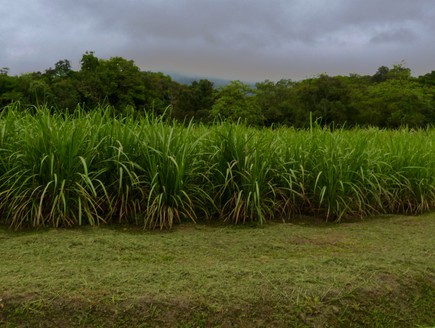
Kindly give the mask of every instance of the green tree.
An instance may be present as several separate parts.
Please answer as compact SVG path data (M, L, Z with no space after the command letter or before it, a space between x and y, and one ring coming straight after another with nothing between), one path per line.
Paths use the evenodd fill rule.
M268 126L275 124L284 124L296 126L300 126L304 124L300 121L307 119L302 111L297 98L297 94L294 87L295 87L296 83L290 80L283 79L275 83L268 80L256 84L256 89L255 91L257 104L261 108L261 112L265 118L264 124Z
M100 64L100 60L95 56L93 51L86 51L83 55L81 61L81 71L84 72L95 72Z
M385 66L383 66L379 67L377 71L372 77L372 82L379 83L381 83L391 79L395 79L406 80L411 78L411 70L405 66L405 65L403 61L402 63L394 65L391 69Z
M174 105L174 116L179 119L194 119L199 121L206 122L210 120L211 111L214 104L214 99L215 91L212 82L206 79L202 79L198 81L194 81L188 86L180 86L177 99Z
M50 68L46 70L45 75L49 77L51 79L60 78L64 78L71 74L72 72L70 61L66 59L57 62L54 69L50 67Z
M106 99L106 95L101 77L100 60L95 56L93 52L87 52L82 56L81 63L81 69L78 76L78 89L81 95L83 101L87 107L92 108L96 106L104 104Z
M26 93L28 97L27 98L30 104L43 105L50 106L53 102L53 96L51 88L49 82L42 76L35 74L27 76L28 80L25 82L28 82Z
M236 121L241 120L247 124L258 125L262 125L264 121L264 117L261 112L261 109L258 105L254 96L254 89L247 84L240 81L233 81L228 85L224 86L219 90L211 113L213 118L217 118L226 119L232 121Z
M350 105L351 99L351 90L347 82L346 78L340 76L332 77L322 73L318 78L308 79L301 82L295 87L300 104L305 113L312 112L314 117L323 125L329 125L334 124L341 125L347 123L352 122L352 114Z
M144 72L141 72L141 76L142 84L144 88L144 97L145 109L158 115L162 114L168 107L173 106L176 101L176 96L179 92L180 85L176 82L171 79L171 77L160 72L153 72L148 71Z
M372 81L376 83L378 83L386 81L388 78L389 68L386 66L380 66L377 71L372 77Z
M8 76L9 68L2 68L0 71L0 108L1 108L13 102L20 100L22 97L22 93L18 89L18 77Z
M113 57L108 60L100 59L94 56L94 52L86 52L83 56L81 62L81 70L78 77L79 83L79 90L86 105L92 107L103 104L109 104L121 111L130 106L137 109L145 107L145 97L143 81L140 69L136 66L132 60L127 60L120 57Z
M53 101L53 106L63 110L74 111L76 107L80 104L82 99L78 89L78 83L76 79L69 77L55 81L51 85L51 90Z
M373 125L385 128L396 128L405 125L412 127L422 127L429 123L434 123L434 114L435 108L433 100L433 90L422 87L419 83L409 80L392 79L378 84L372 85L367 89L367 93L363 95L358 103L360 115L359 119L362 125Z
M127 60L120 57L113 57L108 60L102 62L101 69L101 80L105 86L106 96L110 104L119 109L123 109L128 106L138 109L143 107L145 103L144 90L139 67L136 66L132 60Z
M388 71L387 75L387 79L403 80L407 80L411 79L411 69L404 66L404 63L400 63L393 66L394 67Z
M425 85L432 86L432 87L435 86L435 71L431 71L431 73L428 73L424 75L418 77L418 81L421 83Z

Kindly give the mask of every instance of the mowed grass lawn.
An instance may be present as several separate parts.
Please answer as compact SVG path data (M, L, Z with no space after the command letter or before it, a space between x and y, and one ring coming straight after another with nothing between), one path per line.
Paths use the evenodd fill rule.
M0 228L0 326L11 327L159 327L397 327L429 327L435 324L434 308L435 295L435 213L418 216L387 216L337 224L328 224L305 218L296 219L288 223L271 223L260 226L197 225L191 224L178 225L171 231L147 231L129 226L89 227L15 232L4 226Z

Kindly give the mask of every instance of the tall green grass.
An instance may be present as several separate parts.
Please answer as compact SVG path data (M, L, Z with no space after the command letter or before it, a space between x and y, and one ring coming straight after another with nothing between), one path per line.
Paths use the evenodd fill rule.
M250 221L255 221L262 223L274 217L277 204L276 200L274 176L277 168L275 155L276 145L273 139L266 133L262 134L255 130L232 124L220 124L211 128L207 146L210 151L210 156L207 161L210 169L208 170L209 182L208 190L212 191L212 197L219 210L219 216L225 220L236 223Z
M95 224L104 220L104 209L99 198L99 189L104 188L103 183L96 184L95 174L89 168L95 153L91 134L94 129L89 119L80 117L73 118L56 115L51 115L47 109L42 108L34 115L23 113L18 113L10 109L3 114L1 122L3 131L0 149L2 160L0 182L0 191L2 219L17 227L27 223L33 226L71 226L85 222Z
M270 220L288 220L299 214L321 217L333 221L384 213L419 213L435 208L435 130L429 129L416 131L405 129L390 131L376 129L330 130L314 127L308 130L297 130L289 128L271 129L256 129L237 124L217 123L211 126L188 124L168 123L159 118L148 116L138 119L113 117L110 110L101 107L87 114L79 109L73 114L54 112L41 106L25 111L12 105L3 109L0 116L0 220L16 228L23 226L68 226L109 223L135 224L150 228L166 229L181 221L218 220L234 223L256 222L261 224Z

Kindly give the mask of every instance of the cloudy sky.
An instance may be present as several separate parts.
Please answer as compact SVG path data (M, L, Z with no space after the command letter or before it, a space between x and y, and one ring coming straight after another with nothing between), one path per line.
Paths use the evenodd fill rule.
M402 61L411 69L414 75L424 74L435 70L435 0L72 0L0 0L0 67L9 67L12 75L33 71L43 71L62 59L69 59L75 69L79 68L80 58L85 51L94 51L98 58L118 56L133 60L143 70L185 73L192 76L216 77L249 81L277 80L283 78L297 80L323 73L333 75L354 73L363 74L373 74L382 65L391 66Z

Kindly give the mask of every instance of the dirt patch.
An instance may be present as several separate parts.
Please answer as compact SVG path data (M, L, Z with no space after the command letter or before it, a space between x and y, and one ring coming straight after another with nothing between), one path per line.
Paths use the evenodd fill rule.
M29 327L92 327L96 326L113 327L220 327L262 327L266 326L281 327L287 327L290 319L282 320L274 314L275 308L271 305L265 304L230 304L225 308L190 302L182 300L173 300L166 302L159 302L143 299L118 302L111 304L86 300L78 300L56 299L49 302L17 298L11 298L2 303L0 315L0 326L7 325ZM38 304L37 308L28 306L31 303Z
M0 326L41 327L94 327L98 326L111 327L267 327L299 327L303 326L316 327L362 327L371 326L394 327L413 327L417 324L426 325L433 325L432 310L434 295L434 280L401 281L387 274L382 274L378 277L393 288L392 292L382 287L375 290L357 289L348 294L331 291L326 298L308 294L304 299L264 299L249 303L234 300L224 304L214 304L204 300L166 299L160 300L143 298L118 301L102 301L86 299L69 299L63 298L39 299L34 296L16 297L0 296Z

